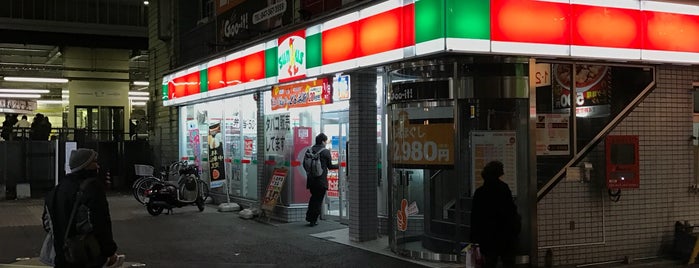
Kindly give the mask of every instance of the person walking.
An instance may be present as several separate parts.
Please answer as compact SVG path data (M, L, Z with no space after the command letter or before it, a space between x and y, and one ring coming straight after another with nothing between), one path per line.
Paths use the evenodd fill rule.
M328 169L338 169L338 165L333 165L330 150L325 150L328 138L324 133L319 133L315 139L315 145L311 146L311 150L314 154L320 152L319 157L323 171L320 176L308 176L307 179L306 188L310 190L311 196L309 200L308 209L306 215L306 221L309 222L308 226L313 226L317 225L317 220L321 212L322 203L324 199L328 186L327 177Z
M479 244L481 253L484 257L484 268L496 268L500 257L505 268L514 267L515 257L515 247L521 227L521 220L514 202L512 194L507 184L500 179L504 172L504 167L502 162L498 161L490 161L483 169L481 175L484 181L483 185L475 191L472 202L471 221L471 240Z
M45 202L45 206L51 218L52 226L45 226L45 229L53 230L55 255L54 263L55 267L97 267L110 266L116 263L119 259L116 254L117 246L113 238L112 228L108 202L102 181L96 179L99 171L99 165L97 161L98 153L91 149L80 148L72 151L69 160L70 173L60 182L52 192L47 195ZM63 248L65 234L78 191L83 187L81 198L78 202L85 205L88 209L87 220L92 228L92 233L98 242L100 254L91 264L77 264L66 261ZM77 231L75 227L67 229L74 236ZM77 213L72 223L80 222L80 217Z

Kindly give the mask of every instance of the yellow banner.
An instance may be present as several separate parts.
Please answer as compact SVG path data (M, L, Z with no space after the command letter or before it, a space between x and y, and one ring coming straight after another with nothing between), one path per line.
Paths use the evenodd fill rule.
M454 136L454 127L452 123L429 123L429 120L425 119L423 124L412 124L406 119L394 121L393 127L392 156L392 160L394 164L405 165L454 165L454 146L453 142Z

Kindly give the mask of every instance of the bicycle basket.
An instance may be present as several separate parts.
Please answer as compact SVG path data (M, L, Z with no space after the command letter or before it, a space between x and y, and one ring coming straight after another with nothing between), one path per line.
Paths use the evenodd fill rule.
M153 166L147 165L141 165L137 164L133 166L135 167L135 174L138 176L153 176L153 172L154 170Z

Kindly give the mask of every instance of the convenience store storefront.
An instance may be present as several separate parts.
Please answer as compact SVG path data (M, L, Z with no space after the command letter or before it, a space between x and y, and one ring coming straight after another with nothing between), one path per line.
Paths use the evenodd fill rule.
M212 187L246 204L259 206L264 201L268 182L276 174L285 178L271 216L284 221L302 221L308 196L300 163L302 152L320 131L331 137L333 159L342 167L332 173L324 215L348 223L352 241L376 240L377 231L388 233L391 249L397 253L435 260L457 260L458 244L469 240L470 196L480 183L479 171L486 162L497 158L506 164L504 180L510 185L524 222L518 253L533 262L542 258L540 238L560 230L540 228L538 202L562 180L561 171L589 160L593 148L656 86L656 63L699 63L699 40L686 32L699 32L699 12L692 13L688 6L648 1L549 1L515 0L470 1L467 9L461 1L441 0L403 1L393 0L351 9L339 16L164 76L163 81L163 104L179 107L180 156L201 166L202 176L210 180Z

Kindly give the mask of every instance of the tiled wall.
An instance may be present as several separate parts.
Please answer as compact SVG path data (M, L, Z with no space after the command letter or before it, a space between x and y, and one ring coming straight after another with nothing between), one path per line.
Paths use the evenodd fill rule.
M657 67L657 86L643 102L638 106L612 131L611 135L638 135L640 146L640 189L623 190L619 202L610 201L604 182L604 141L585 159L593 164L595 169L588 183L561 181L538 205L539 266L543 266L547 249L551 248L553 265L581 264L623 260L626 256L632 259L667 255L672 244L675 221L687 221L699 224L699 210L695 207L699 199L699 194L689 193L688 188L693 182L693 148L691 144L693 103L692 82L699 81L699 68L694 67L665 65Z

